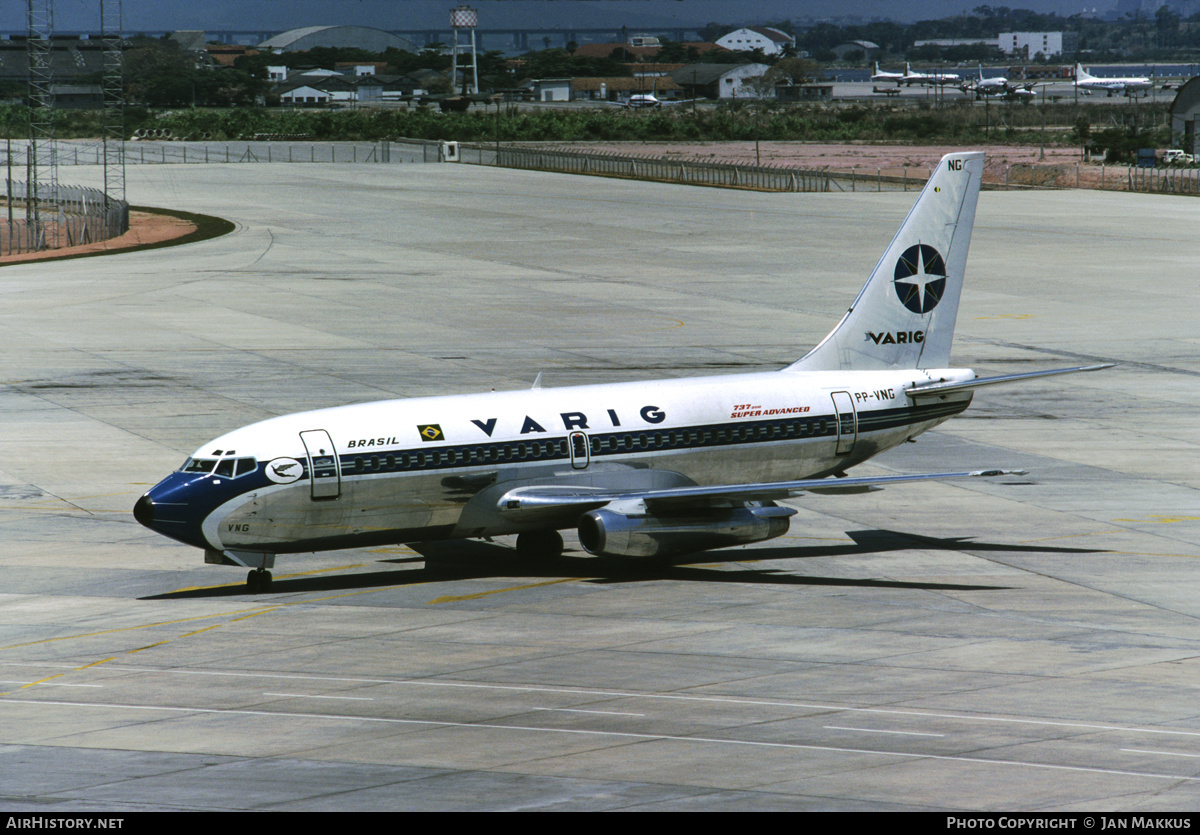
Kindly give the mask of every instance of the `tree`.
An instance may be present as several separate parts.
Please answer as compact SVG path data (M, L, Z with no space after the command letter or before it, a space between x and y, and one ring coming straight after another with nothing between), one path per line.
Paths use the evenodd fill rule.
M1161 48L1169 46L1179 29L1181 16L1166 5L1159 7L1155 13L1155 18L1157 45Z
M131 101L157 106L202 105L228 106L250 104L265 93L268 84L265 78L256 76L254 66L219 69L200 66L198 56L184 50L172 40L155 41L146 39L140 47L129 50L123 55L123 65L126 97Z
M1076 119L1072 129L1072 139L1086 151L1091 137L1091 128L1089 118L1085 115L1081 114Z
M765 75L770 78L774 84L784 84L797 85L816 80L821 74L821 65L814 61L804 58L783 58L775 63Z

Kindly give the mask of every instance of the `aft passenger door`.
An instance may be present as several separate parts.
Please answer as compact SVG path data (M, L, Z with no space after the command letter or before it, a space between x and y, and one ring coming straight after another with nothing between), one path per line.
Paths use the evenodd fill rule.
M590 461L590 444L589 439L586 433L580 431L570 432L568 439L570 450L570 455L573 468L579 470L586 469Z
M310 475L311 495L312 500L330 500L340 498L340 474L338 457L332 441L326 430L310 430L299 433L308 457L308 471Z
M835 420L837 428L837 442L836 455L849 455L853 450L857 435L857 421L856 412L851 395L847 392L833 392L832 396L835 412Z

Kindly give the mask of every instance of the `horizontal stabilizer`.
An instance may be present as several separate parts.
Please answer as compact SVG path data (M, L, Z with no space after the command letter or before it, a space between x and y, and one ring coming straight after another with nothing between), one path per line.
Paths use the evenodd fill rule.
M980 378L963 382L941 382L918 385L905 391L910 398L937 397L955 393L963 392L990 385L1020 381L1063 374L1094 371L1114 367L1113 363L1066 368Z

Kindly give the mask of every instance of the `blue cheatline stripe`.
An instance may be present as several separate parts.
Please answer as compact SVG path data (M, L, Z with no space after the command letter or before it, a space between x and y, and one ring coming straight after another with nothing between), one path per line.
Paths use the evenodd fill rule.
M642 452L673 451L751 445L788 440L831 438L837 436L837 415L823 415L657 429L650 428L633 431L587 432L592 459ZM399 450L368 454L340 454L342 476L388 472L423 472L474 466L545 462L570 459L569 440L565 436L446 446L430 449ZM858 413L858 433L892 429L952 416L964 410L969 401L951 402L862 412Z

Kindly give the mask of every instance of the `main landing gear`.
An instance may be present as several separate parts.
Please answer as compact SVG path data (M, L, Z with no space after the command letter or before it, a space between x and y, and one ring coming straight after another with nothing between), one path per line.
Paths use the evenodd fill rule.
M542 562L555 560L563 554L563 538L556 530L543 530L523 533L517 536L516 549L518 556L526 560Z
M256 594L268 591L270 587L272 579L272 575L270 571L260 568L251 570L248 574L246 584L248 591L252 594Z

